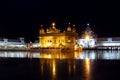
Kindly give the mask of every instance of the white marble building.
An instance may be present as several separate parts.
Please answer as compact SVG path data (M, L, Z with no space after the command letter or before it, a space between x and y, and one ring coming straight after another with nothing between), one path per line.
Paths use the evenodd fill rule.
M24 38L14 39L9 39L3 38L5 39L0 39L0 49L11 48L27 48L27 45L25 43Z
M79 46L82 46L82 48L94 48L96 45L97 40L96 37L97 37L94 33L89 26L89 24L87 24L87 29L86 27L85 32L84 30L80 38L78 38L78 42Z

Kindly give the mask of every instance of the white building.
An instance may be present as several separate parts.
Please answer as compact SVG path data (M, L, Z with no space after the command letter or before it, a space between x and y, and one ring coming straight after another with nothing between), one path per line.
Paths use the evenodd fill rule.
M97 40L97 44L96 45L98 49L120 49L120 37L108 37L104 38L98 38Z
M37 40L33 43L31 43L31 47L34 48L40 48L40 45L39 40Z
M96 37L97 37L94 33L89 26L89 24L87 24L87 29L86 27L85 32L84 30L81 36L78 40L78 44L84 48L82 49L87 48L94 48L96 45L96 40L97 42Z
M27 48L27 47L25 43L24 38L14 39L9 39L3 38L5 39L1 39L0 42L0 49L11 48Z

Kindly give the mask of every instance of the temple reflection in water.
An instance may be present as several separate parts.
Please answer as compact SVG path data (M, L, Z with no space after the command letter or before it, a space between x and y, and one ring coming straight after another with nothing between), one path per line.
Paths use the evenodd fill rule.
M99 76L96 73L96 68L100 62L98 61L102 61L101 65L100 66L107 63L106 61L110 60L111 61L115 61L115 60L119 61L120 57L120 51L118 50L112 51L114 50L106 51L105 50L103 51L99 50L95 51L89 50L85 50L81 52L76 51L76 52L67 53L57 52L52 53L48 52L43 53L37 52L22 52L2 51L0 53L0 59L3 65L5 62L5 64L10 61L17 67L18 70L18 64L22 64L19 66L22 68L21 70L22 70L24 66L25 66L25 71L27 68L27 63L29 63L29 67L30 66L28 70L29 70L28 72L32 71L33 72L30 72L34 74L33 70L36 68L39 68L35 71L39 71L35 74L38 74L40 78L40 79L45 80L97 80L99 79L94 79L95 76L93 75L95 75ZM99 67L98 66L97 71L101 68ZM101 60L95 60L97 59L103 59ZM112 62L112 66L113 64L115 62ZM17 62L15 61L13 60L17 60ZM38 65L37 66L37 67L34 66ZM18 58L20 59L15 59ZM24 64L26 65L22 65ZM99 63L96 63L97 62Z
M33 58L48 59L120 59L120 51L118 50L109 50L111 51L107 50L109 51L103 50L104 51L98 50L99 51L91 50L85 50L81 52L75 51L70 53L69 51L69 53L57 52L43 52L45 53L37 52L19 52L21 51L17 52L7 51L8 52L4 51L1 51L0 53L0 57L4 57L17 58Z

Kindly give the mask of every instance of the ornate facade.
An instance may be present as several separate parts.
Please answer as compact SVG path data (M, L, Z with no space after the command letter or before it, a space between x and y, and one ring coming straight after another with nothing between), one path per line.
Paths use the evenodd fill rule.
M44 26L41 26L40 33L39 41L40 45L40 48L66 48L70 49L68 48L73 49L75 44L75 43L77 39L77 35L76 30L74 25L72 29L70 26L68 26L66 31L61 32L59 28L58 30L55 25L55 23L52 23L52 26L45 30L43 27Z
M26 44L24 40L24 38L14 39L9 39L3 38L5 39L0 39L0 49L20 49L27 48Z
M94 33L89 26L89 24L87 24L87 28L86 28L84 32L83 30L82 36L78 39L78 43L80 46L81 44L83 48L94 48L96 44L96 37L97 37Z

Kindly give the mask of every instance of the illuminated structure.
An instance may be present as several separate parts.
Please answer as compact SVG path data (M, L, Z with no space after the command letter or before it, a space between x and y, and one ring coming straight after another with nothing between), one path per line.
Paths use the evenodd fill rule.
M78 40L78 44L82 46L84 48L94 48L96 44L96 36L89 26L89 24L87 24L87 27L85 31L83 31L82 35Z
M28 48L27 47L25 43L24 38L14 39L9 39L3 38L5 39L1 39L0 42L0 49L17 49L15 48L19 49L17 48L22 49Z
M39 40L36 40L36 41L32 43L31 41L29 45L30 47L31 48L36 49L34 48L39 49L40 47Z
M78 40L78 44L82 46L84 50L85 49L120 49L120 37L112 37L106 38L108 37L104 38L97 38L96 34L94 34L94 33L90 28L88 23L87 26L87 27L85 31L83 31L82 35Z
M39 41L40 45L40 48L57 48L70 49L74 49L74 45L75 45L77 39L77 35L75 27L75 24L72 29L70 26L70 22L69 25L67 28L67 31L61 32L59 28L58 30L55 25L55 23L52 23L52 27L50 27L50 28L45 30L43 27L44 26L41 26L40 33Z
M107 38L98 38L97 40L97 44L96 45L97 49L120 49L120 37L107 37L109 38L105 37Z

